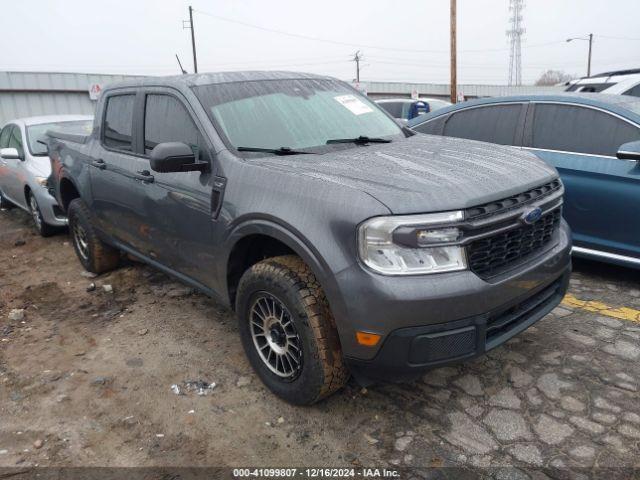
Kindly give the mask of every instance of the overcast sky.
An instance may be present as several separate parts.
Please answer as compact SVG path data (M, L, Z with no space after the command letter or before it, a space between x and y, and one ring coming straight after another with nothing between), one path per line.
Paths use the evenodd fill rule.
M449 0L216 0L96 0L4 0L3 6L1 70L60 71L141 74L179 74L175 54L179 55L185 68L191 72L193 68L189 30L183 28L182 21L188 18L188 4L195 8L194 21L200 71L263 69L285 69L327 74L351 81L355 76L355 65L350 60L358 49L364 56L361 80L377 80L445 83L449 82ZM581 77L586 73L587 41L566 42L567 38L594 33L593 72L640 66L640 0L527 0L524 16L525 34L523 38L522 58L524 83L533 83L546 68L559 69ZM505 32L508 28L509 0L458 0L459 83L506 84L508 76L509 52Z

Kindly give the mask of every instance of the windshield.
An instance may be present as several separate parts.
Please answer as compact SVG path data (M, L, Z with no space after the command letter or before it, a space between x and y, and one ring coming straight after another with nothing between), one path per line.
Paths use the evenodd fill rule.
M232 147L251 147L275 149L282 147L301 149L325 146L328 140L365 136L373 138L403 135L400 127L373 103L340 81L303 79L299 80L270 80L207 85L194 87L194 91L212 119Z
M44 141L46 136L46 131L53 130L59 132L72 134L87 135L91 133L93 124L93 120L89 119L88 120L70 121L65 121L48 123L33 125L27 127L27 137L29 150L33 156L47 156L47 147L38 141Z

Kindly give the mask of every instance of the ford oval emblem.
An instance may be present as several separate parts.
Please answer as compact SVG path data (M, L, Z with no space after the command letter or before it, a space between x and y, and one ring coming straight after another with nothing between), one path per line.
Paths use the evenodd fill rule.
M524 211L520 218L520 221L525 224L530 225L538 221L542 217L542 212L541 208L537 207L533 207Z

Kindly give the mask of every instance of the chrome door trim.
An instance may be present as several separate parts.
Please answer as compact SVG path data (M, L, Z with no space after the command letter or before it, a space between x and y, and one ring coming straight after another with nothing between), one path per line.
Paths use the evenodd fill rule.
M598 250L590 249L582 247L578 247L574 246L572 249L572 254L576 254L579 256L583 256L591 258L602 259L614 260L626 263L640 267L640 258L631 257Z

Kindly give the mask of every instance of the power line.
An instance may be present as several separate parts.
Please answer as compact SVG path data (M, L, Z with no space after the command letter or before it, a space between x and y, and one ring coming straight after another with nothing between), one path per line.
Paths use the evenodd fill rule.
M275 29L217 15L197 9L193 9L194 12L222 21L271 33L312 41L359 48L391 51L421 53L427 53L450 54L449 50L434 50L414 49L390 47L375 45L362 44L332 40L326 38L316 37ZM497 52L509 50L509 48L495 48L491 49L473 49L457 50L463 53ZM548 42L525 46L525 48L534 48L565 43L565 39L556 41Z
M615 36L599 35L598 33L597 38L599 38L610 39L628 41L640 41L640 38L624 37Z

